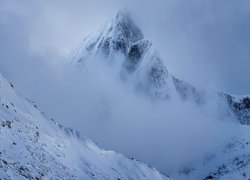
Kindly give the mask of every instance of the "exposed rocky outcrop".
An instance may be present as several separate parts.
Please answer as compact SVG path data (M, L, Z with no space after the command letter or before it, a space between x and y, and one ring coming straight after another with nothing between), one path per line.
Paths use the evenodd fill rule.
M230 107L232 111L238 119L242 125L243 124L246 125L250 125L250 97L246 96L247 97L242 97L238 99L237 99L233 96L228 94L224 94L224 96Z

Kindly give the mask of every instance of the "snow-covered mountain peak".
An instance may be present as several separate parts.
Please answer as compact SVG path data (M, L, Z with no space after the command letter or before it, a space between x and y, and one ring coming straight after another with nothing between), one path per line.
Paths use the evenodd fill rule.
M112 18L110 22L103 28L99 31L90 35L84 39L80 46L74 51L72 55L73 63L78 65L80 64L84 64L91 59L97 56L101 55L107 57L111 57L115 54L119 53L125 55L132 44L143 39L143 35L140 29L136 25L128 13L124 11L119 11L114 18Z
M78 65L85 65L89 62L94 59L105 61L110 59L113 61L118 61L123 62L124 65L122 71L130 75L125 78L132 79L136 79L136 88L142 91L150 94L150 96L158 96L162 98L169 98L171 93L169 86L173 85L173 81L166 68L157 51L149 40L145 39L141 31L134 22L128 13L120 10L115 17L100 31L85 38L82 44L75 51L72 58L74 64Z
M150 40L145 39L141 31L133 21L129 14L121 10L102 30L85 38L82 44L75 51L72 58L75 65L85 65L94 59L111 62L109 60L117 62L122 62L124 66L122 66L122 79L131 79L134 89L144 93L148 96L158 100L172 99L186 101L193 101L200 105L204 105L212 98L206 98L211 94L209 91L197 89L188 83L177 78L169 73L163 59L162 59ZM242 124L250 124L250 108L248 104L249 98L244 98L244 101L235 103L234 96L224 93L218 92L213 95L215 99L218 99L223 102L223 108L233 112Z
M131 44L136 42L144 38L144 37L141 31L134 22L128 12L123 11L119 11L114 19L111 23L110 29L112 33L112 37L115 37L120 39L124 39L125 43L130 46Z
M118 12L114 19L112 20L107 28L104 32L103 43L110 48L111 52L113 50L126 54L130 45L144 38L142 33L141 31L135 24L128 13L123 11L119 11L121 12Z

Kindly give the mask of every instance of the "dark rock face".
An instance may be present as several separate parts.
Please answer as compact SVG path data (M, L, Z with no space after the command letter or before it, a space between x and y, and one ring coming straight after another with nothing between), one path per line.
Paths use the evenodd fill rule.
M113 35L115 36L111 36L112 38L113 47L115 50L119 50L124 53L127 53L127 51L130 45L143 39L144 38L142 33L140 29L136 26L129 15L125 12L119 12L117 15L113 24L114 25L110 27L110 31L113 31Z
M159 57L154 57L155 61L152 64L151 68L149 70L149 78L150 82L155 86L153 87L160 88L165 85L167 85L167 83L168 73L166 68L162 62Z
M170 97L167 91L162 90L168 86L167 79L168 81L169 76L168 72L160 57L158 55L153 49L152 47L152 43L149 41L144 39L135 43L130 46L124 63L125 70L131 75L133 76L133 75L137 77L136 80L137 80L136 89L140 91L145 93L153 98L162 99L170 98Z
M100 49L104 55L108 56L110 52L111 40L113 38L109 37L105 39L102 39L101 43L98 45L98 49Z
M205 97L204 96L204 92L200 91L199 91L195 88L189 84L174 77L173 76L173 81L176 89L181 99L185 101L188 100L190 100L190 98L196 102L197 103L201 105L206 103Z
M250 125L250 97L245 97L237 101L233 96L226 94L224 94L224 96L229 105L229 106L234 113L236 117L237 117L241 124Z
M130 72L134 72L139 63L143 57L147 52L152 45L150 42L151 41L145 40L144 39L142 40L137 42L131 45L129 48L126 59L125 64L126 69Z

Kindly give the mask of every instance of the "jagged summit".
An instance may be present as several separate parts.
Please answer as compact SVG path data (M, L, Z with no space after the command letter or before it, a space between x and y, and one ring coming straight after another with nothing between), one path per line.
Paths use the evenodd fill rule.
M144 38L142 33L138 26L135 24L131 17L129 13L125 11L119 11L111 22L111 27L113 31L111 32L116 33L118 33L119 36L124 38L127 40L131 40L130 43L133 43L138 41Z
M125 11L119 11L113 19L101 31L91 35L84 39L83 43L76 50L73 55L73 63L77 65L84 65L96 57L103 60L108 59L114 59L119 53L125 57L123 58L115 59L115 61L120 61L126 59L123 63L124 70L134 79L136 79L136 88L142 91L150 94L150 96L159 96L162 98L169 98L171 93L168 85L173 83L171 77L167 71L167 69L165 66L158 53L150 41L145 39L142 32L134 22L129 14Z
M120 11L111 22L105 31L104 30L103 37L100 43L100 47L103 47L107 54L112 50L122 52L120 53L126 54L130 45L144 38L142 33L141 31L135 24L128 13L123 11Z
M199 105L204 105L209 101L207 97L212 92L198 89L187 83L175 77L168 72L164 62L150 41L144 38L142 32L134 22L129 14L125 11L119 11L113 19L100 31L87 37L75 52L73 55L73 63L79 66L85 65L90 61L96 58L105 61L105 60L122 61L123 66L122 73L122 79L133 81L134 89L141 92L154 99L160 100L171 99L176 99L184 101L193 101ZM233 99L235 97L225 93L220 92L212 94L213 97L218 99L223 102L222 105L218 105L224 110L219 110L225 113L225 109L233 112L242 124L250 124L250 113L249 98L242 99L242 102L237 102Z
M108 57L118 52L125 56L130 46L131 45L136 42L143 39L144 37L141 31L135 24L131 18L128 12L124 11L119 11L113 19L100 31L85 38L82 43L75 51L72 58L74 63L82 63L96 55L105 55L103 56Z
M124 11L119 11L113 19L100 31L85 38L82 43L75 51L72 58L74 64L81 66L86 64L97 56L100 59L105 60L110 58L113 59L117 54L121 54L124 56L123 69L124 74L128 74L125 79L131 79L135 80L135 89L148 95L154 98L156 97L161 99L182 98L184 95L189 96L199 102L199 93L195 90L191 91L192 87L187 87L186 83L183 87L179 84L183 84L181 80L176 86L176 80L168 71L157 51L149 40L145 39L142 32L132 19L128 12ZM122 60L119 55L119 59L114 59L119 61Z
M122 20L127 21L133 21L131 18L131 17L128 11L125 10L121 10L117 12L114 19L124 21Z

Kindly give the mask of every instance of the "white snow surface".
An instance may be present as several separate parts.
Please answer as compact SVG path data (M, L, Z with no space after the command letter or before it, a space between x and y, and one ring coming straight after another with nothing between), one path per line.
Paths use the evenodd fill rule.
M240 180L250 179L250 137L249 130L250 130L249 126L240 125L236 124L227 124L232 127L232 131L237 131L234 136L231 137L229 141L224 143L213 151L207 153L205 157L195 160L191 163L184 166L182 170L172 175L174 179L187 180L201 180L199 179L208 180Z
M0 179L72 179L92 179L123 180L128 179L135 180L139 179L152 180L170 179L160 174L157 170L133 159L129 159L120 154L110 151L106 151L99 148L91 140L84 137L78 132L60 125L53 120L46 118L44 114L39 111L34 103L17 94L11 84L0 75L0 100L1 104L0 109ZM191 180L210 179L216 179L227 180L234 179L241 180L250 178L250 143L249 126L235 124L231 124L233 130L237 129L239 133L226 144L207 155L206 158L195 161L184 167L182 171L171 174L176 179L187 179Z
M71 61L74 66L82 67L88 65L92 61L100 60L109 62L115 61L119 61L124 64L124 69L131 67L133 69L126 78L134 80L135 89L139 90L153 97L168 99L177 95L177 92L173 83L172 77L167 70L157 51L149 40L145 39L140 29L135 24L128 13L121 11L103 28L99 31L90 35L83 39L82 43L72 53ZM120 70L124 73L126 71Z
M102 150L94 143L90 139L86 138L76 131L58 124L55 120L51 120L38 110L35 104L24 98L15 92L13 86L0 75L0 100L1 104L0 109L0 179L14 179L62 179L73 180L78 179L123 180L128 179L135 180L139 179L152 180L159 180L168 179L155 169L133 159L129 159L118 153L111 151Z
M219 95L222 93L204 90L200 90L187 83L176 78L168 72L159 55L152 45L152 43L144 38L141 32L133 22L127 22L132 20L125 14L118 13L118 15L101 31L86 38L76 51L72 59L74 64L80 66L88 64L87 62L93 60L95 56L99 56L101 51L103 61L108 61L110 57L113 57L118 54L122 54L125 58L114 59L118 61L124 59L124 66L127 72L125 74L125 79L135 82L135 88L140 88L149 95L155 97L160 97L160 99L173 99L194 101L201 106L206 104L209 99L218 99L218 102L223 115L226 114L225 117L231 117L233 107L230 109L224 96ZM179 172L175 172L170 175L175 179L181 179L198 180L202 179L206 180L211 179L221 179L225 180L233 179L237 180L244 179L250 179L250 126L241 125L238 123L227 122L228 124L221 122L231 127L233 135L236 130L241 133L233 136L227 143L223 144L204 158L202 157L187 165ZM119 29L121 23L128 29L132 26L130 34L138 36L136 37L132 36L126 36L127 33L124 34L124 29ZM125 42L125 45L120 49L113 45L117 42ZM231 96L235 102L240 101L245 96ZM248 116L248 109L243 109L243 113L247 112Z

